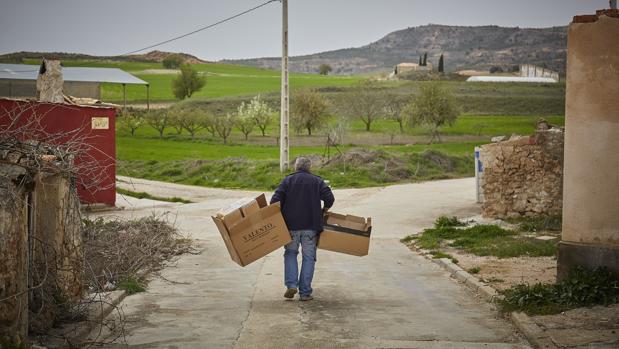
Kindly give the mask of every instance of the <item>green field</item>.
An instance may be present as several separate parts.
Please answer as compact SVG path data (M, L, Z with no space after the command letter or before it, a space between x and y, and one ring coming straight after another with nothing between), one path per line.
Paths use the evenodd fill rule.
M540 117L526 115L520 116L461 115L453 126L443 127L441 134L445 136L479 136L486 140L494 136L517 134L525 135L533 132L536 124ZM402 135L399 130L399 125L394 121L379 119L372 126L371 133L377 135L394 134L401 137L426 135L427 131L421 127L413 128L406 128ZM118 141L122 142L124 138L138 144L144 141L158 139L158 132L147 125L144 125L136 131L136 137L130 137L129 131L119 126L117 130ZM259 135L259 130L255 129L250 139L250 144L258 143L263 144L268 143L274 145L279 131L279 126L275 123L267 128L267 137L271 141L264 141L263 137ZM191 137L184 131L179 134L171 127L164 132L164 145L167 140L174 141L177 146L173 148L182 147L180 140L187 140ZM366 134L364 124L358 120L352 120L349 125L348 132L351 136ZM197 133L197 141L210 141L214 143L220 143L218 139L212 137L208 132L202 130ZM560 116L549 116L544 118L552 124L560 126L564 125L564 118ZM245 143L240 130L234 129L232 135L233 141L237 143ZM314 137L316 145L322 145L322 138ZM323 130L318 129L316 135L320 136ZM335 117L330 122L336 122ZM229 156L238 156L237 153ZM138 149L132 148L132 152Z
M216 63L209 63L205 64L192 64L193 68L207 77L206 87L194 94L193 98L211 98L248 95L278 91L281 83L281 76L279 71ZM176 76L175 70L165 70L160 63L134 62L71 60L65 60L61 63L65 66L119 68L134 75L150 84L150 100L155 102L166 101L175 101L171 88L171 82ZM349 86L361 81L362 77L338 76L324 76L316 74L308 74L290 73L290 84L295 88L314 87ZM123 90L121 84L103 84L101 98L106 101L113 102L119 102L123 100ZM139 85L127 85L126 89L128 102L146 102L146 87ZM34 63L27 60L27 63Z
M118 172L123 175L195 185L229 188L272 190L283 177L278 168L279 151L274 137L254 135L246 142L238 130L234 132L231 144L225 145L218 139L203 131L193 142L187 133L178 134L170 128L161 140L154 129L144 126L133 136L120 126L117 131L117 154L119 161ZM473 147L489 142L489 136L533 133L537 119L533 116L478 116L462 115L454 126L445 128L443 134L449 141L438 144L428 144L417 142L393 145L377 144L356 145L350 144L339 147L344 156L332 151L336 159L316 169L316 173L329 180L333 186L338 188L379 186L404 182L473 176ZM299 155L323 156L326 152L319 132L316 136L302 138L313 140L316 145L291 147L291 159ZM391 132L398 132L398 124L392 121L379 120L374 131L370 133L371 139L380 137ZM353 122L349 131L349 139L369 134L357 122ZM424 135L424 129L409 129L404 136L414 138ZM563 117L548 117L551 123L563 125ZM370 159L364 162L353 156L359 151ZM475 126L481 123L485 125L479 137L475 136L480 130ZM456 139L464 135L474 139L466 141ZM271 135L276 133L277 128L273 126L268 130ZM271 140L265 143L264 138Z
M341 121L339 105L352 86L369 76L327 76L291 73L291 90L307 87L314 88L330 102L329 119L322 128L315 129L311 137L304 134L291 134L291 160L300 155L309 155L321 162L314 171L328 180L335 188L376 186L435 179L473 176L473 151L475 146L489 142L492 136L532 133L540 116L556 125L564 125L565 84L470 83L448 79L441 84L453 92L461 113L454 125L441 128L442 144L430 144L427 129L406 127L403 133L395 121L378 118L369 133L359 119L348 119L344 145L325 159L325 126ZM283 177L279 170L278 123L274 121L263 138L256 128L247 141L238 130L234 130L227 145L222 144L222 140L203 130L192 140L187 132L178 132L171 127L167 128L162 139L149 125L143 125L133 136L117 122L117 144L118 174L203 186L272 190ZM240 104L258 94L276 111L279 107L280 71L216 63L193 64L196 70L207 77L207 85L182 104L218 113L235 111ZM153 102L176 103L171 91L171 82L177 72L163 69L161 63L64 60L64 66L110 67L123 69L150 83L150 97ZM376 87L377 94L414 96L427 81L379 81ZM102 97L103 101L119 103L123 97L121 85L103 84ZM141 104L146 100L145 86L127 86L127 99L130 104Z

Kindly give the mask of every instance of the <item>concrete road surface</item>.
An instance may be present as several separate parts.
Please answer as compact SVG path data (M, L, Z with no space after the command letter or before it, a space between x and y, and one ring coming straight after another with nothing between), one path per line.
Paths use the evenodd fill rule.
M288 301L283 298L283 250L279 250L244 268L233 263L209 215L225 204L255 193L187 186L120 177L120 187L166 197L178 196L197 202L192 204L173 204L119 197L118 204L126 206L125 211L105 213L125 217L137 217L165 211L171 212L180 231L193 235L203 252L197 255L186 255L162 272L163 278L153 278L147 292L127 297L122 304L127 319L126 340L130 348L528 348L508 322L500 318L492 307L450 278L442 269L406 248L398 239L431 225L436 216L443 214L464 216L478 214L478 208L474 202L474 179L449 180L376 188L335 190L336 201L333 211L373 217L374 226L369 255L361 258L319 250L313 287L315 300L310 302ZM111 347L126 347L121 342Z

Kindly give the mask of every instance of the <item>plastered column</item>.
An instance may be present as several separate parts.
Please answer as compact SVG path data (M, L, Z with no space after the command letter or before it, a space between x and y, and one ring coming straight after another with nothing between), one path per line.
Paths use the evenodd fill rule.
M573 266L580 265L589 267L606 266L619 272L619 18L619 14L598 11L598 16L576 16L568 31L568 51L566 105L566 126L564 167L563 224L562 240L559 247L558 277L562 278Z

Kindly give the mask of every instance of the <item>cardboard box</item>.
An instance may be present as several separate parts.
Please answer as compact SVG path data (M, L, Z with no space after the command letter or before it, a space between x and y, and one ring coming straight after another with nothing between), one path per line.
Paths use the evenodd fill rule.
M252 198L252 200L242 206L241 207L241 211L243 215L243 217L246 217L251 215L259 211L260 210L260 206L256 200Z
M232 259L241 266L245 266L258 259L283 246L291 241L290 235L281 212L279 203L268 205L264 193L257 197L236 208L231 208L234 204L229 206L230 210L222 210L212 218L221 234L227 249Z
M350 215L345 215L329 212L325 217L324 230L320 235L318 244L318 248L335 252L358 256L364 256L368 254L372 226L371 225L371 218L366 218Z

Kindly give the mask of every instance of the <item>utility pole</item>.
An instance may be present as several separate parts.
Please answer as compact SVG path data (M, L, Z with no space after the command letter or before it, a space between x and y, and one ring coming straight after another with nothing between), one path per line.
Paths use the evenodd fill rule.
M282 71L281 76L282 80L281 91L281 107L280 130L280 171L283 172L288 170L289 164L289 93L288 70L288 0L281 0L282 4Z

